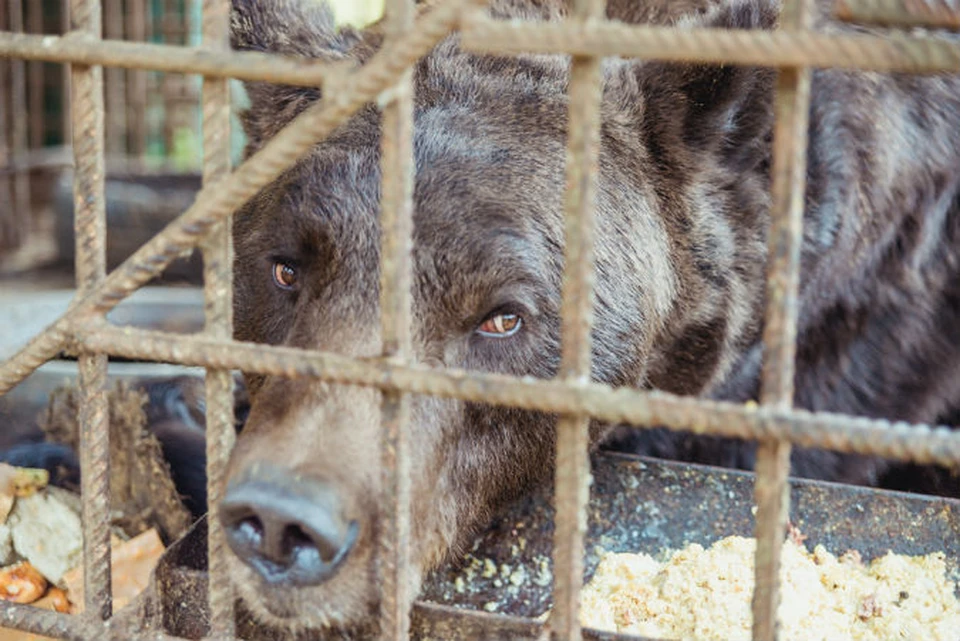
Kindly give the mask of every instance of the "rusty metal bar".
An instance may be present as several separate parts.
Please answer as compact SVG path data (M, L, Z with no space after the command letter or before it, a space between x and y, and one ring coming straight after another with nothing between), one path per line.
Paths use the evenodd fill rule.
M411 305L413 230L413 195L415 168L413 145L414 129L414 92L412 69L401 73L389 93L389 101L382 105L381 168L382 175L381 204L381 269L380 282L381 332L384 359L403 365L411 359ZM411 533L409 436L410 410L409 397L400 391L383 390L381 405L381 475L385 500L381 516L384 535L378 548L378 567L381 589L380 638L402 641L409 637L410 624L409 609L416 595L410 591L410 558L409 549ZM411 30L415 13L413 0L389 0L385 5L384 29L387 43L397 41Z
M130 154L138 158L142 157L146 153L147 143L146 113L148 106L147 72L140 70L130 70L127 75L126 115L128 128L127 145ZM141 43L145 41L149 31L148 24L150 13L147 6L148 0L127 0L126 7L126 32L128 40Z
M121 157L126 151L125 139L126 129L126 111L124 106L125 90L125 83L124 70L116 67L110 67L105 70L104 75L105 88L106 138L106 150L111 156ZM124 25L122 0L101 0L103 4L104 24L104 37L113 40L123 40Z
M567 53L577 55L621 56L684 62L719 62L770 67L825 67L911 73L960 72L960 44L954 41L901 34L885 35L804 33L696 28L682 29L624 24L610 21L596 21L588 30L563 22L533 23L497 21L471 11L463 23L462 44L466 50L490 53ZM0 56L59 62L69 62L265 81L302 86L318 86L338 65L256 52L210 52L196 47L115 41L93 42L81 36L40 36L0 32Z
M110 638L100 628L97 621L81 616L76 616L0 600L0 626L44 637L52 637L72 641L88 641L95 638Z
M0 211L0 249L11 249L17 247L19 243L17 219L13 196L14 192L14 176L12 171L8 174L0 176ZM9 137L10 103L12 92L10 88L10 62L0 58L0 168L12 168ZM8 5L0 0L0 28L5 28L8 21Z
M947 427L935 427L836 414L747 406L726 402L707 401L660 392L612 387L596 383L573 384L557 380L538 380L451 369L440 371L420 366L403 366L376 360L359 361L341 355L281 347L138 330L99 325L95 328L79 328L73 340L78 348L104 351L113 355L194 366L211 366L293 378L313 377L335 383L352 384L560 414L588 414L604 422L637 425L660 425L677 430L734 438L758 440L776 438L787 440L799 447L816 447L953 467L960 463L960 433Z
M163 131L164 151L168 158L173 154L174 144L175 128L180 109L179 88L184 78L178 78L166 72L162 77L160 86L163 108ZM183 7L178 0L163 0L162 4L163 8L161 22L164 44L177 48L186 44L185 15Z
M80 403L79 407L82 514L85 613L106 620L112 615L109 513L109 452L108 407L106 394L107 358L105 354L87 351L79 355ZM74 200L76 243L76 276L79 295L94 293L104 282L106 271L106 228L104 182L104 113L102 68L76 65L71 68L74 169ZM98 38L102 32L100 0L71 0L71 22L74 29Z
M841 21L888 26L941 28L960 30L960 3L954 0L838 0L834 10L835 17Z
M177 637L158 631L143 632L112 629L109 625L82 615L73 615L0 600L0 628L7 628L45 637L51 637L71 641L105 641L116 639L126 641L186 641Z
M29 112L29 127L28 144L30 148L36 149L44 146L45 128L45 107L44 103L45 85L44 65L38 61L31 61L28 66L29 86L28 96ZM43 2L26 2L26 26L28 31L33 34L44 34Z
M210 77L229 78L252 81L266 81L299 86L319 86L331 75L353 65L322 62L310 59L247 51L212 51L194 47L134 42L110 41L94 41L77 34L62 36L41 36L0 32L0 57L11 57L52 62L65 62L177 73L196 73Z
M77 317L92 312L104 314L161 271L185 250L195 246L210 230L290 166L300 157L357 111L389 88L399 74L407 69L441 40L458 21L462 4L474 0L445 0L438 3L417 22L416 28L394 42L385 46L362 67L335 84L333 97L305 110L229 176L215 185L203 188L190 208L114 270L98 290L81 297L61 318L50 325L12 357L0 364L0 396L42 364L57 354L62 345L59 338Z
M730 30L711 28L676 28L630 25L614 22L599 22L586 29L567 22L500 21L485 17L479 12L470 12L465 18L461 32L463 49L499 55L525 53L564 53L576 55L620 56L683 62L713 62L770 67L826 67L912 73L930 73L942 71L960 71L960 42L901 34L867 35L850 34L836 35L813 32Z
M23 167L23 158L27 151L28 142L26 65L24 61L19 59L11 59L9 63L10 117L9 159L14 171L12 185L12 215L14 240L15 244L20 244L25 240L29 232L32 214L30 196L29 174ZM8 0L8 23L11 31L22 32L24 27L21 0Z
M62 69L61 106L61 117L62 135L61 142L65 145L72 135L72 118L68 104L71 93L71 73L70 64L65 64ZM60 28L61 34L66 34L70 33L71 27L70 6L71 0L61 0L60 5Z
M807 68L787 68L779 71L775 93L775 124L773 140L771 226L769 230L765 319L763 335L764 349L761 377L761 403L783 409L793 407L800 258L804 204L811 83L811 70ZM778 637L779 585L782 549L789 512L789 484L791 443L778 439L764 439L757 444L755 499L757 506L755 536L757 543L755 559L755 588L752 601L753 637L759 641L775 641ZM808 34L812 26L814 8L810 0L788 0L783 5L779 29Z
M178 73L193 73L215 78L233 78L250 81L264 81L301 86L320 86L329 77L340 73L353 65L322 62L310 59L247 51L214 51L196 47L120 41L97 41L79 34L59 36L24 34L0 32L0 57L13 57L27 59Z
M594 258L595 203L597 190L600 137L600 107L602 96L601 57L575 56L571 59L567 132L564 247L565 261L562 287L561 314L562 321L560 379L575 384L590 380L595 271ZM583 557L589 495L589 414L566 414L558 419L556 441L555 488L556 513L553 551L554 569L553 605L550 624L552 638L574 640L581 638L580 614L580 595L583 578ZM572 15L588 28L592 21L602 19L605 13L606 0L575 0Z
M215 506L221 497L229 455L235 439L234 382L231 370L209 368L206 372L205 389L206 411L206 438L208 503ZM232 215L217 225L203 243L206 331L212 338L226 339L232 337L233 252L231 230ZM203 185L215 184L229 175L231 162L230 147L230 100L227 79L204 77L203 82L202 104L203 112ZM210 519L208 523L208 549L209 567L208 596L211 635L225 637L234 635L233 591L227 577L227 550L219 519ZM229 49L230 0L204 0L202 10L203 46L215 51Z

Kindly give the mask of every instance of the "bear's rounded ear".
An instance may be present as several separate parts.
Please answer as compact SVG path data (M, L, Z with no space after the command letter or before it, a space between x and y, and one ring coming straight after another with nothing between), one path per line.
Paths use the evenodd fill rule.
M763 159L772 125L772 104L775 73L772 69L729 65L657 62L637 62L633 68L636 88L642 108L635 112L643 119L642 128L652 134L660 131L666 139L659 142L670 145L680 143L697 153L720 154L728 165L746 169ZM779 17L778 3L773 0L723 0L709 11L679 21L677 27L704 27L722 29L774 29Z
M371 54L371 48L361 32L351 28L338 29L332 12L325 0L232 0L230 41L233 49L243 51L253 51L317 59L329 62L352 60L362 63ZM301 112L321 97L320 88L284 86L261 82L244 82L251 105L241 118L251 145L257 147Z

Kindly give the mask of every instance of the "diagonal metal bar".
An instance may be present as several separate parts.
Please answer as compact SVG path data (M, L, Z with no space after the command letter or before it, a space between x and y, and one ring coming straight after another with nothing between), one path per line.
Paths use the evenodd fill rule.
M465 50L501 55L529 53L616 56L683 62L724 62L730 64L776 67L840 68L895 72L932 73L943 71L960 71L960 42L900 34L866 35L850 34L838 35L816 32L733 30L710 28L678 28L630 25L610 21L596 23L588 29L571 22L507 22L488 18L475 11L465 16L461 43Z
M353 65L344 63L332 63L250 51L213 51L204 48L111 40L98 41L82 34L72 33L65 36L40 35L0 32L0 56L30 60L104 66L175 73L195 73L210 77L229 78L251 81L266 81L299 86L321 86L324 81L347 71Z
M202 189L193 205L110 274L99 289L79 299L65 315L49 326L18 353L0 365L0 396L60 351L61 345L56 339L77 318L91 313L105 314L131 293L162 271L173 259L197 244L209 231L294 163L318 141L324 138L361 108L389 88L399 74L405 71L449 33L458 22L461 6L470 0L447 0L438 3L418 21L417 27L381 49L369 62L346 78L318 104L307 109L225 179Z
M315 377L335 383L351 384L493 404L564 415L587 414L611 424L658 425L699 434L754 440L780 438L800 447L816 447L953 467L960 465L960 433L947 427L934 427L834 414L747 406L725 402L716 402L628 388L614 388L596 383L580 383L523 378L450 369L441 371L421 366L402 366L376 359L359 360L335 354L208 338L96 325L79 329L73 341L76 347L124 357L239 370L288 377Z

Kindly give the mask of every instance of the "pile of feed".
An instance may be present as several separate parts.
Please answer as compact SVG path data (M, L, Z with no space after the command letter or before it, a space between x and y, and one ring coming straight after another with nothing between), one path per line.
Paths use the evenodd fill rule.
M941 553L912 557L890 553L865 564L854 550L838 558L819 545L810 553L799 536L792 536L784 543L780 619L782 641L888 641L899 639L934 641L957 641L960 630L960 603L955 595L955 584L946 577L945 556ZM690 641L748 641L751 636L755 539L733 536L721 540L706 549L696 543L667 555L662 563L645 554L605 553L591 582L584 588L580 622L588 628L656 638Z

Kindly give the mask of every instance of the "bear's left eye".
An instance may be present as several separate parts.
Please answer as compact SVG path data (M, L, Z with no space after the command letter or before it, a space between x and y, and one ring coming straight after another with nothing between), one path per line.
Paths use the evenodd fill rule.
M522 319L519 315L506 313L497 313L487 318L476 331L482 335L497 338L504 338L514 335L522 326Z
M283 289L292 290L296 288L299 280L299 276L296 267L288 263L281 261L275 261L273 264L273 278L276 285Z

